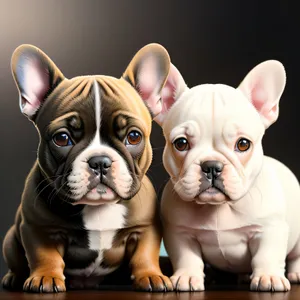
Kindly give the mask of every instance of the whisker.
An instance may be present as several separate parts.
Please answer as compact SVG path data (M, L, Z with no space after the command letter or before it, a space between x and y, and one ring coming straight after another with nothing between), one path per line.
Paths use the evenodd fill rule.
M53 182L51 182L47 184L37 195L34 200L34 209L36 206L36 202L41 193L48 187L51 185L52 185Z
M50 199L49 197L51 196L49 195L48 199L49 201L50 206L52 201L57 195L58 195L61 190L67 183L67 180L59 189L55 189L53 195L52 195ZM61 198L60 199L61 201Z
M35 191L37 191L41 184L42 185L45 181L49 181L47 180L55 178L56 179L64 175L55 175L50 177L45 177L45 179L44 179L36 186Z
M60 175L56 175L48 177L47 177L40 182L35 189L36 192L42 184L46 181L52 180L45 186L43 187L36 196L34 200L34 207L36 207L36 202L38 198L44 190L50 186L55 183L55 181L62 177L67 176L71 173L69 171L71 167L72 166L69 166L66 171L66 172ZM57 194L57 193L55 188L54 187L49 195L48 196L48 200L50 196L51 197L50 202L49 200L50 204L53 197L51 196L54 192L54 196ZM50 179L55 179L53 180Z

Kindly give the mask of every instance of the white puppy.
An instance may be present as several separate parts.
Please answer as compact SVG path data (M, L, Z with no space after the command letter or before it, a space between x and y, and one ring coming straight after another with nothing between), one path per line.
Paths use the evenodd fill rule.
M164 228L164 242L175 272L170 279L177 291L204 291L204 261L223 270L242 273L252 272L250 290L271 291L286 291L290 289L290 282L300 282L300 191L298 181L289 169L278 161L263 155L262 138L266 128L276 121L279 111L278 104L286 82L284 67L277 61L267 61L255 67L245 78L237 89L221 84L204 84L189 89L177 69L172 65L161 102L149 101L154 105L163 105L163 110L155 119L162 127L166 142L163 158L163 163L171 178L163 192L161 210ZM285 263L286 257L288 273L285 278Z

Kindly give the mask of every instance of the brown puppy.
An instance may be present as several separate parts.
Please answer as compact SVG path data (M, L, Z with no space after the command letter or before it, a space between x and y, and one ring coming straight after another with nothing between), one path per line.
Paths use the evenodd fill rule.
M4 288L13 289L23 286L23 291L40 292L56 292L65 291L65 276L71 278L75 288L82 287L96 288L104 275L108 274L117 269L125 258L129 259L135 288L148 291L161 291L172 290L172 283L161 272L158 261L161 238L160 224L156 209L156 195L151 183L145 175L153 158L150 142L151 118L161 111L148 111L149 103L157 102L169 71L170 61L166 51L161 45L151 44L137 52L121 79L105 76L82 76L67 80L57 67L42 51L31 45L22 45L15 50L12 59L12 71L19 91L21 111L33 122L38 131L40 139L37 159L26 181L21 203L16 216L15 223L8 232L4 240L3 251L9 270L2 281ZM80 285L76 285L76 278L80 278Z

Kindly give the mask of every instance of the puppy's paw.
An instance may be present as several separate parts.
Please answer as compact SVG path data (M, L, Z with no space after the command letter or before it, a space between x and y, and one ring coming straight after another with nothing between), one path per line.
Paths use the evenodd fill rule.
M22 287L25 280L25 278L17 276L16 274L12 272L8 272L2 279L2 285L4 289L13 290L22 290Z
M300 282L300 273L294 272L290 272L292 273L288 273L287 276L287 277L291 284L292 283L299 284Z
M203 291L205 290L204 283L204 277L200 276L192 276L184 275L178 276L174 275L170 278L174 288L174 290L179 291Z
M65 292L66 290L65 284L63 279L62 281L62 279L49 276L37 276L33 275L28 278L25 282L23 287L23 291L27 292L42 293L50 293Z
M134 287L135 289L140 291L155 292L164 292L173 291L173 287L171 282L169 278L161 274L144 274L142 275L136 276L134 279Z
M250 288L251 290L256 291L265 291L282 292L289 291L291 288L289 280L286 277L282 276L277 276L264 275L260 276L254 276L251 281Z

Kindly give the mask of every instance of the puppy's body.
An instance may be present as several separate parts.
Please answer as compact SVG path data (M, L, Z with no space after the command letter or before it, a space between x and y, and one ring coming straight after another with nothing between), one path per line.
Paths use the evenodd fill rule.
M175 288L180 291L204 289L204 261L216 267L232 272L251 272L251 289L281 291L290 289L290 284L285 275L285 261L287 257L288 278L292 282L300 282L300 226L298 215L300 207L300 191L298 181L288 168L274 159L264 156L262 146L262 138L265 131L278 117L278 104L285 85L285 74L282 65L274 60L259 65L248 74L238 89L223 85L205 84L188 89L176 68L172 66L164 95L165 109L156 119L162 126L166 142L163 158L164 165L171 178L162 195L161 210L164 229L164 242L174 267L174 273L171 279Z
M65 277L69 280L71 288L98 288L102 277L118 268L124 261L128 261L136 288L151 291L163 291L173 289L170 280L161 273L158 262L161 236L161 228L157 211L155 190L146 175L152 159L152 152L150 143L151 123L151 113L147 107L147 102L160 97L160 92L168 73L170 63L167 52L160 45L148 45L138 52L120 79L107 76L84 76L67 79L47 56L40 50L27 44L16 49L12 59L12 68L15 80L19 90L21 111L33 122L39 133L40 140L37 160L26 181L20 207L18 211L15 224L6 235L3 246L4 257L10 270L2 280L4 288L14 289L23 286L24 291L39 292L56 292L65 290Z
M282 222L293 230L285 231L287 242L287 252L288 258L299 257L300 253L300 230L298 209L300 205L300 193L298 181L290 170L280 162L265 155L263 168L254 185L246 196L234 203L229 202L221 205L200 205L195 202L191 203L184 202L174 190L174 186L170 180L166 187L162 200L161 211L164 218L165 241L171 231L178 236L182 235L197 240L204 261L223 270L240 273L252 273L251 263L252 257L248 242L256 235L261 233L274 219L274 233L269 233L275 236L280 234L276 227ZM270 256L278 251L278 247L280 247L279 236L269 253ZM172 241L168 241L168 250L171 254L176 248ZM264 195L271 195L266 202ZM283 197L278 197L279 193Z
M88 277L92 276L103 276L117 269L124 260L125 254L129 255L127 246L131 241L135 246L138 236L144 232L147 227L157 223L156 217L156 195L152 185L148 178L144 177L140 191L129 201L124 200L114 204L105 204L97 206L82 205L78 206L72 206L50 195L54 193L51 188L47 187L47 183L40 183L46 179L42 177L36 163L28 177L21 205L17 213L15 225L11 230L11 234L16 236L18 242L21 246L20 227L23 222L29 223L41 228L41 233L50 237L53 242L64 244L63 256L65 265L64 274L67 275ZM100 279L94 287L102 283ZM27 265L25 257L23 265ZM141 204L142 199L148 199ZM17 253L20 259L22 253ZM12 257L16 254L11 251ZM28 272L27 267L24 271Z

